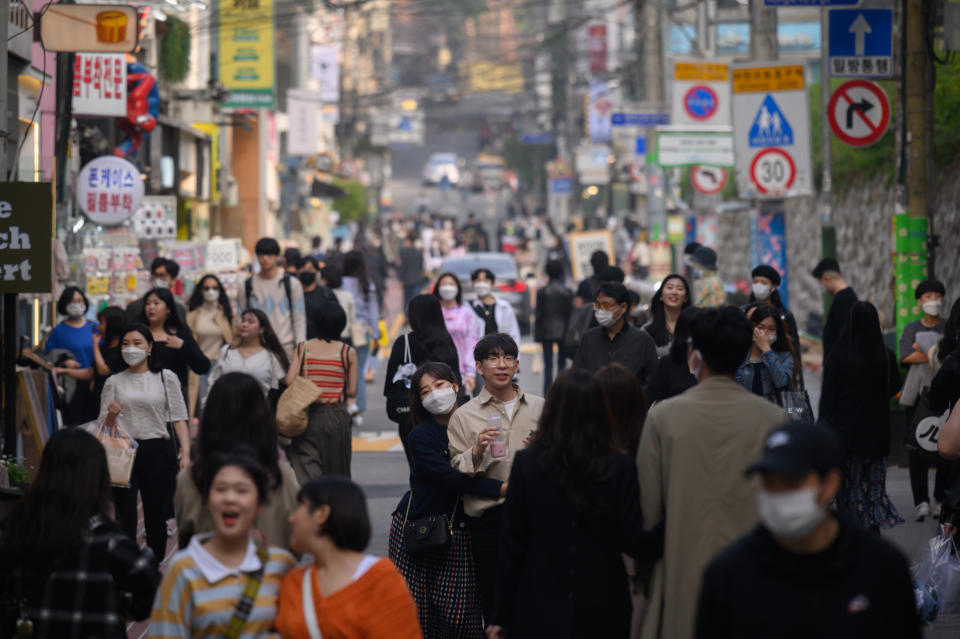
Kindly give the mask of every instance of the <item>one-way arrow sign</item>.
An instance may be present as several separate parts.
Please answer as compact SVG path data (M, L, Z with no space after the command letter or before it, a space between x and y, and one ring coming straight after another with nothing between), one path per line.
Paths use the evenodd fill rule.
M892 9L832 9L829 14L829 35L828 48L830 60L830 73L834 76L886 77L892 75Z
M859 13L848 31L854 34L855 38L855 56L865 56L865 46L866 34L873 33L870 25L865 18L862 12Z

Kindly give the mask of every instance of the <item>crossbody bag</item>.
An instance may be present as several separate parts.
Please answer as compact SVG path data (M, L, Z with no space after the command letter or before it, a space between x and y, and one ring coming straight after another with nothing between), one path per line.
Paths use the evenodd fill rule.
M453 522L460 497L458 494L452 514L448 519L447 514L431 515L409 521L409 513L413 497L413 490L411 489L402 528L405 550L408 555L416 557L434 554L446 549L449 545L453 534Z
M262 582L269 556L267 548L261 544L257 544L256 551L261 563L260 568L256 571L251 573L224 634L227 639L238 639L242 633L245 623L255 605L258 592Z
M163 370L161 370L159 374L164 394L166 409L166 420L165 427L173 449L174 459L177 460L180 454L180 443L175 431L172 419L172 412L170 407L169 398L164 379Z

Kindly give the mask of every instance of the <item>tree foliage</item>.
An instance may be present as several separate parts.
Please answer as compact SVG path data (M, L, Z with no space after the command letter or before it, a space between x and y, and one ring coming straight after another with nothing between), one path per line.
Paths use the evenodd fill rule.
M341 223L353 221L360 222L366 221L369 214L367 188L359 181L336 178L333 183L344 191L346 195L335 200L334 207L339 214Z
M172 16L168 16L166 23L166 30L161 37L160 46L159 73L160 77L169 82L179 82L186 78L190 65L189 59L191 43L190 28L186 23Z

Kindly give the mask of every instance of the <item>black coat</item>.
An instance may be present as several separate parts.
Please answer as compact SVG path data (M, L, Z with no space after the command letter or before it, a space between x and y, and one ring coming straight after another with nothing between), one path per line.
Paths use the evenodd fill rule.
M697 383L697 379L691 374L687 364L677 364L669 354L660 359L654 373L648 381L646 400L648 405L656 401L662 401L680 394Z
M864 371L842 350L832 354L825 362L819 411L819 420L832 428L839 434L845 445L848 454L875 457L888 455L890 450L890 428L889 401L900 389L900 374L894 354L885 348L888 363L885 371Z
M534 340L538 342L563 340L572 308L573 294L562 282L553 280L537 292L534 331Z
M543 451L534 447L517 452L512 466L507 497L504 507L497 585L497 606L493 623L503 626L511 639L534 637L557 639L567 637L628 638L630 629L631 601L622 553L653 560L663 554L663 529L648 533L643 531L636 466L634 460L624 454L617 454L609 477L583 488L583 501L589 505L579 510L560 483L556 473L546 466Z
M914 601L911 578L906 559L878 534L861 529L852 522L842 519L838 538L824 551L811 555L797 555L782 549L763 526L758 526L716 557L705 572L697 616L696 639L840 639L845 637L915 639L921 638L921 628Z
M852 308L858 300L857 296L853 289L849 287L837 293L830 307L823 330L823 359L825 363L830 351L839 337L849 318Z
M205 375L211 368L211 363L188 330L184 330L175 335L183 340L183 344L180 349L169 348L165 343L155 342L150 355L150 360L153 366L171 370L178 376L183 394L185 404L189 407L188 390L189 370L199 375Z

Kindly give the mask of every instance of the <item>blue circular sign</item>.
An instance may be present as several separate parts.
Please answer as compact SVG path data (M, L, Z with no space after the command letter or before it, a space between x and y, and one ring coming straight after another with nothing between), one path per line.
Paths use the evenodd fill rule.
M697 85L690 88L685 95L683 102L686 113L692 118L698 120L706 120L716 113L718 106L718 97L715 91L709 87L704 85Z

